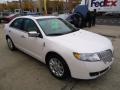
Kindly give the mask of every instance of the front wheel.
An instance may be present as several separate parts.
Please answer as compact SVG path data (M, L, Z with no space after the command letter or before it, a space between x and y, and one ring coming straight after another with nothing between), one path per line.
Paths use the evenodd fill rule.
M69 77L70 76L70 72L68 67L64 60L59 56L57 55L53 55L49 57L48 60L47 64L49 69L53 76L59 79L65 79Z

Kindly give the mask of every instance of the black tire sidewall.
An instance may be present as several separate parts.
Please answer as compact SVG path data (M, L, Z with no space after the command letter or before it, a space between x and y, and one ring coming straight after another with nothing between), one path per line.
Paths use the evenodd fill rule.
M48 57L47 64L48 68L50 72L55 78L60 79L66 79L70 77L70 71L67 64L66 63L63 58L57 55L52 55ZM51 70L49 64L49 62L51 58L57 58L62 64L64 68L64 72L63 76L59 77L54 74Z
M12 40L11 40L12 39L8 37L6 40L7 40L7 42L8 46L11 51L15 50L15 47ZM8 39L9 40L11 41L13 47L11 48L9 45Z

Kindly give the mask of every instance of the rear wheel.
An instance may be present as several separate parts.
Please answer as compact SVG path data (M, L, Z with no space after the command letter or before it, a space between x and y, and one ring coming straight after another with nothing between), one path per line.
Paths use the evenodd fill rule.
M15 51L15 47L11 39L11 38L8 37L6 38L9 49L13 51L14 49Z
M57 55L52 55L51 57L50 55L47 61L47 64L49 69L53 76L59 79L65 79L69 77L70 76L70 72L68 67L64 60L59 56Z

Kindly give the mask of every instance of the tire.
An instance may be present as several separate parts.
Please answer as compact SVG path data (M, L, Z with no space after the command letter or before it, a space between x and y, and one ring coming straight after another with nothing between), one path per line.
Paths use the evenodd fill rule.
M63 58L57 55L50 55L47 60L47 65L49 70L54 77L58 79L66 79L70 77L70 71L67 64L66 63L63 59Z
M6 39L8 46L11 51L15 50L15 46L13 42L10 37L7 37Z

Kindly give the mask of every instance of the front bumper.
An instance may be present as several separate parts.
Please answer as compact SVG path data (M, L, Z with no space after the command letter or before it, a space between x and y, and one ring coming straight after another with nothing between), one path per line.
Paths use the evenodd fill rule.
M102 60L97 62L93 62L79 61L73 62L69 67L71 72L71 76L74 78L83 79L93 79L98 77L102 75L110 69L112 62L113 64L114 59L113 58L111 62L104 63Z

